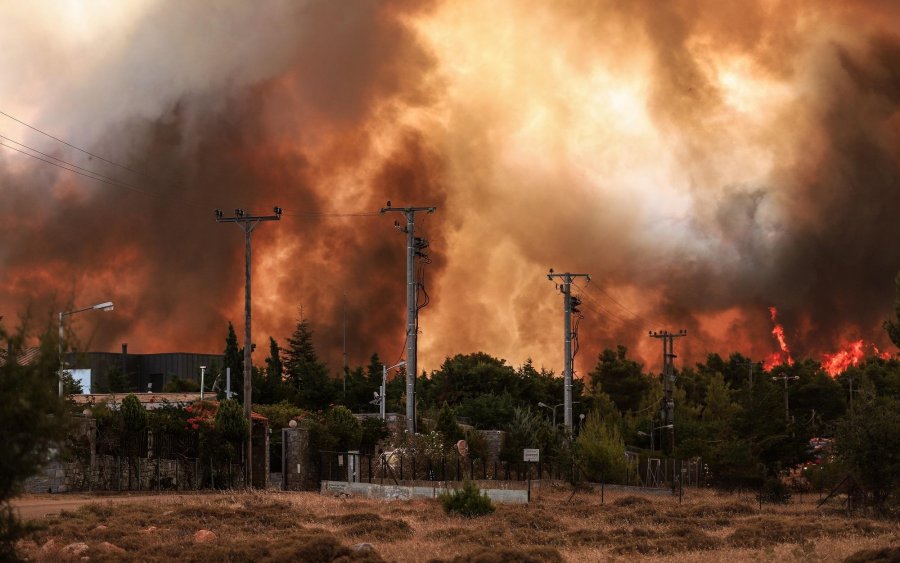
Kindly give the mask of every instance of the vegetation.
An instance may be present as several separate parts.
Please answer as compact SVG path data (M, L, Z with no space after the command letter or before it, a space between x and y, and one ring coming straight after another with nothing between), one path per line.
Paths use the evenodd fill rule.
M761 511L751 497L709 495L679 504L677 497L654 495L628 497L607 488L603 506L598 495L579 494L572 498L570 490L535 489L530 505L497 504L493 513L465 521L455 514L446 514L440 502L424 498L396 504L362 498L347 499L312 493L242 493L158 497L152 501L124 503L95 502L42 521L46 526L22 545L21 556L30 560L63 559L60 549L74 542L84 542L91 561L239 560L244 561L579 561L633 558L738 561L754 556L780 561L840 561L857 553L870 556L857 561L896 560L896 538L900 530L896 521L877 521L817 510L812 502L788 506L764 505ZM193 536L200 529L212 530L219 538L209 543L194 543ZM125 551L119 555L103 552L105 541Z
M463 484L462 488L445 492L440 495L440 501L445 512L449 514L457 514L468 518L472 518L489 514L494 512L495 508L486 494L481 492L479 488L471 481L466 480Z
M36 472L46 460L49 448L63 440L67 423L66 402L58 396L58 359L53 331L48 329L39 339L39 353L36 360L26 365L19 364L18 359L24 350L28 330L24 326L11 335L0 326L0 339L6 352L0 359L0 396L4 397L0 412L0 427L3 431L0 447L0 560L11 560L14 556L13 544L28 529L19 522L9 503L11 498L18 493L21 483Z

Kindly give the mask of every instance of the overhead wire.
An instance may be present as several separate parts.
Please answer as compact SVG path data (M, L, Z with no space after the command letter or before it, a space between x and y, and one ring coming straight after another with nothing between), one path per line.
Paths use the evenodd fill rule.
M92 157L127 171L144 176L148 176L139 171L111 160L68 142L54 135L40 129L13 116L1 110L0 114L24 126L50 138L67 146Z
M649 326L657 326L658 324L634 311L624 305L603 288L594 284L588 283L584 288L586 292L593 291L594 288L620 308L634 318L641 320Z
M135 186L103 177L97 176L92 172L83 172L63 165L53 161L36 155L7 144L6 142L0 141L0 146L9 149L59 168L79 175L108 185L119 187L142 193L147 193L147 191Z
M152 197L167 197L157 191L127 182L88 168L83 167L20 142L4 135L0 134L0 145L24 155L61 169L110 186L123 188ZM85 154L119 168L155 181L155 179L147 174L87 150L27 123L1 110L0 114L47 137ZM286 211L281 214L288 216L307 217L374 217L382 214L378 211L342 212L294 212ZM185 204L205 209L209 206L185 198ZM23 150L7 143L12 143L28 150Z

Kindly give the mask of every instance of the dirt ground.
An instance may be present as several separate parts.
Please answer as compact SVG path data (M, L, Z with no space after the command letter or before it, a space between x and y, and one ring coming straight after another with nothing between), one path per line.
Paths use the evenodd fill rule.
M537 486L529 505L499 505L493 514L472 519L446 515L437 500L387 501L309 493L227 491L213 493L92 497L87 495L29 496L16 501L20 513L42 527L19 545L20 554L30 560L151 561L453 561L595 561L618 560L665 561L843 561L855 555L857 561L900 560L900 523L841 512L836 506L816 507L817 497L795 498L789 505L757 505L752 497L702 490L680 497L616 489L572 491L568 486Z
M51 515L57 515L64 511L73 511L86 504L99 502L122 503L156 502L160 503L182 501L188 497L200 495L205 493L189 494L132 494L124 493L112 495L70 493L72 494L28 494L20 496L12 501L12 505L21 519L27 520L44 518Z

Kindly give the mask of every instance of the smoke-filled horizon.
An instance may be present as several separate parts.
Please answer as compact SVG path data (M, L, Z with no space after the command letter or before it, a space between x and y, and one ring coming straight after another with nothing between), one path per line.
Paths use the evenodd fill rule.
M562 371L563 298L546 276L548 269L593 274L573 291L583 299L576 370L587 374L601 349L623 344L652 371L659 370L659 341L646 336L649 330L689 330L676 344L679 365L703 360L708 352L739 352L760 360L779 350L769 315L774 305L794 356L819 358L859 339L892 350L880 324L891 315L900 260L900 183L900 8L891 3L681 2L394 1L144 2L59 2L39 4L9 3L0 42L0 168L0 313L7 323L27 309L41 313L112 300L116 311L73 316L73 329L94 350L114 351L125 341L132 352L222 351L229 320L243 333L243 234L233 225L215 223L213 209L268 213L275 204L286 210L282 221L261 224L253 236L253 302L254 364L263 363L270 335L284 345L302 311L312 324L319 354L334 372L341 367L345 324L350 366L364 364L374 351L389 363L402 356L405 326L405 239L393 227L394 215L366 215L385 205L437 205L434 215L418 215L417 230L431 242L424 280L431 302L420 314L419 366L431 372L448 356L477 351ZM23 155L10 147L112 178L117 185L99 182ZM96 155L89 155L18 122L10 116Z

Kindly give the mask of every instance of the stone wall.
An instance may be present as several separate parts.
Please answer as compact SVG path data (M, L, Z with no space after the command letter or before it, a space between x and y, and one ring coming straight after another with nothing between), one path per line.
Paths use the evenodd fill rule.
M506 438L506 432L499 430L478 430L477 432L485 439L487 446L487 456L486 463L490 465L500 460L500 454Z
M284 490L316 490L318 485L314 469L311 464L310 451L310 434L309 429L303 426L282 429L283 453L282 481Z
M65 462L52 461L45 465L40 474L25 480L25 491L35 493L56 493L98 490L114 491L123 490L191 490L200 488L202 474L207 486L238 488L243 488L242 466L237 465L219 470L209 479L208 469L200 466L199 460L182 461L148 458L135 458L130 462L126 457L106 456L95 456L91 466L78 461Z

